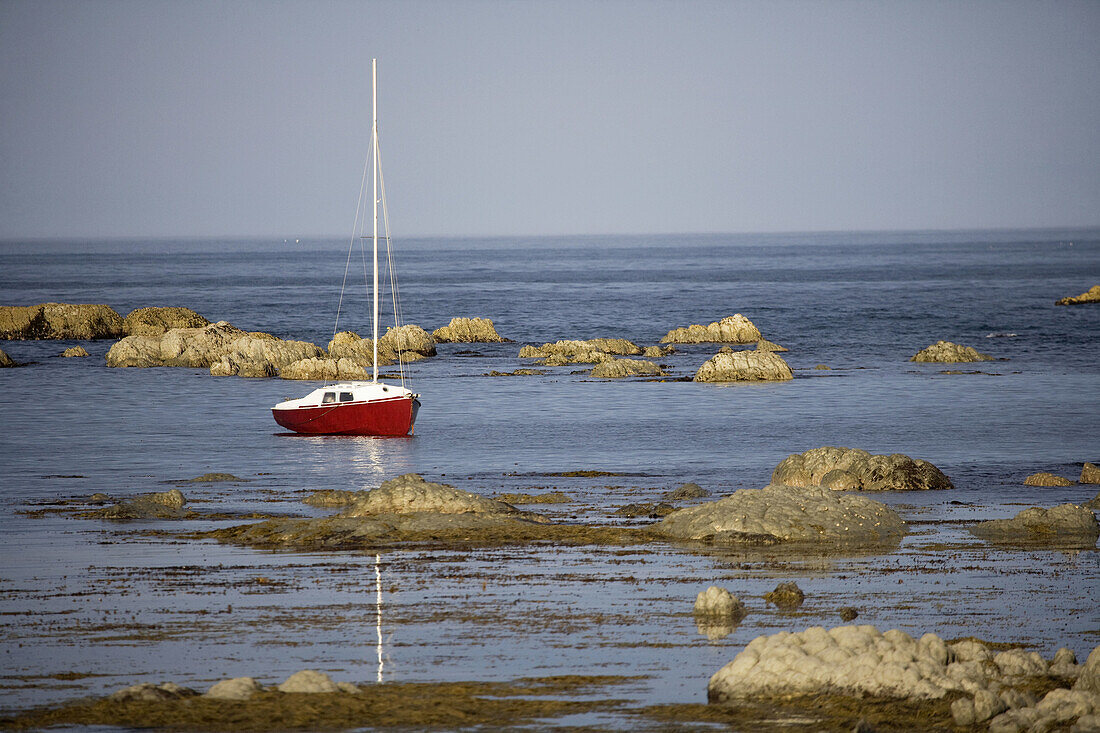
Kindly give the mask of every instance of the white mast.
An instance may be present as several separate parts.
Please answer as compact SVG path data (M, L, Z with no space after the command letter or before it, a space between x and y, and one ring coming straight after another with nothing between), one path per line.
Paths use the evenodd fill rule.
M378 254L378 197L377 193L379 158L377 115L377 82L376 59L372 59L372 133L373 167L372 180L373 191L372 195L373 223L373 380L376 384L378 380L379 297Z

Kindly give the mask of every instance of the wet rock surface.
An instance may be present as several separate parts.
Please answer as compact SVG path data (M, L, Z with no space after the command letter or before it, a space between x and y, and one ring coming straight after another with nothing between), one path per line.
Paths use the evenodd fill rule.
M785 381L793 379L793 373L788 364L776 354L770 351L748 350L719 353L703 364L695 374L693 381L700 382L776 381Z
M448 325L434 330L431 335L437 342L470 343L478 342L485 343L498 343L506 341L498 334L492 319L476 317L472 318L455 317L451 319Z
M674 501L687 500L709 497L710 493L706 489L693 482L688 482L665 495L666 499Z
M62 358L76 358L89 357L90 355L84 347L80 346L76 346L65 349L60 355Z
M990 361L994 358L989 355L979 352L974 348L946 341L941 340L919 351L909 359L913 362L943 362L950 363Z
M1100 303L1100 285L1094 285L1087 291L1077 296L1071 296L1060 299L1054 304L1058 305L1078 305Z
M1070 486L1075 483L1061 476L1047 472L1038 472L1028 476L1023 483L1029 486L1045 486L1049 487Z
M178 519L185 518L190 514L183 508L187 500L177 488L166 492L149 493L122 500L113 505L92 512L90 516L104 519L117 520L152 519Z
M210 321L191 309L183 307L146 307L133 310L124 318L122 331L124 335L135 335L153 337L159 337L168 331L177 328L201 328L210 325Z
M726 589L718 586L711 586L697 595L693 609L693 614L698 633L711 641L717 641L729 636L749 611L739 598Z
M737 313L705 326L696 324L683 328L676 328L670 331L661 339L661 343L732 343L743 344L757 342L762 338L760 331L750 320L741 314Z
M661 502L659 503L634 503L625 505L617 509L614 513L614 515L634 518L639 517L658 518L667 516L676 510L672 505Z
M341 517L363 517L385 514L407 514L423 512L431 512L443 514L524 514L507 503L461 490L444 484L429 482L417 474L406 474L384 482L376 489L371 490L351 504Z
M666 375L659 366L649 361L634 359L610 359L599 363L590 371L590 376L597 378L620 378L642 376L657 377Z
M772 475L772 483L803 487L818 486L838 491L935 490L954 488L948 477L931 463L920 459L913 459L903 454L875 455L861 449L827 446L789 456L777 465Z
M43 303L31 306L0 306L0 339L19 340L44 340L49 339L72 340L84 340L117 338L123 334L123 318L108 305L96 304Z
M9 355L2 350L0 350L0 368L12 368L18 365L11 359Z
M1100 484L1100 468L1089 462L1084 462L1078 482L1082 484Z
M764 595L765 601L781 609L788 610L798 609L803 603L805 598L805 594L795 582L786 582L778 584L775 589Z
M988 541L1012 544L1094 547L1100 534L1100 528L1095 515L1089 508L1067 503L1049 509L1036 507L1023 510L1012 518L981 522L969 529L972 534Z
M826 543L881 543L899 540L906 533L906 525L895 511L885 505L863 497L836 493L817 487L804 488L773 484L760 489L742 489L723 499L676 511L654 527L654 531L670 538L728 544L765 542Z

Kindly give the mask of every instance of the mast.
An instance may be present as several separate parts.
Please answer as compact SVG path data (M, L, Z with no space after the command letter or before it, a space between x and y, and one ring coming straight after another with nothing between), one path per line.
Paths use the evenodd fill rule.
M379 156L377 114L377 80L376 59L372 59L372 139L371 146L373 151L372 174L373 246L373 380L376 384L378 380L379 297L378 252L378 178Z

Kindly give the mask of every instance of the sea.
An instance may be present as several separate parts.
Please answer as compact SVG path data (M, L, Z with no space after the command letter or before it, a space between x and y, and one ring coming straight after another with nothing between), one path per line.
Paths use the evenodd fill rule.
M394 239L402 321L434 330L457 316L491 318L507 344L439 344L437 356L407 365L404 378L422 402L413 437L301 437L287 434L272 421L271 405L310 392L315 383L213 376L201 368L112 369L104 364L111 341L6 341L0 347L24 366L0 372L0 711L104 693L138 682L171 680L200 690L225 677L252 676L272 684L305 667L351 682L501 680L569 674L620 675L632 680L618 695L651 702L705 702L708 677L758 634L840 624L836 608L851 606L878 628L1021 643L1048 656L1064 645L1083 659L1100 641L1100 565L1095 549L1064 551L991 547L965 531L975 520L1011 517L1023 508L1090 501L1099 486L1030 487L1024 477L1045 470L1076 481L1084 461L1100 462L1100 306L1054 306L1100 282L1100 229L892 233L716 234ZM409 471L481 494L564 492L569 503L525 506L561 521L645 524L615 513L629 503L654 502L689 480L717 496L766 485L776 464L788 455L829 444L930 460L952 479L955 490L878 495L911 522L911 534L892 552L800 558L693 551L663 544L645 549L540 547L308 554L267 552L192 538L188 533L249 520L229 519L117 523L79 517L69 511L98 491L117 498L179 486L199 513L322 516L301 500L317 489L367 489ZM18 241L0 242L0 304L107 303L122 315L144 306L187 306L212 320L325 346L336 329L371 333L365 274L370 262L356 241L298 238ZM594 380L584 365L544 368L534 376L489 376L536 366L517 356L521 345L612 336L651 346L673 327L710 323L737 312L785 351L795 379L784 383L702 384L689 379L719 345L687 345L660 359L666 379ZM751 613L732 633L715 640L697 631L691 612L695 594L716 583L745 599ZM974 347L994 360L956 365L913 363L910 356L941 339ZM779 613L762 595L787 579L797 581L808 597L799 613ZM174 484L212 471L234 474L242 482ZM58 358L73 344L87 348L90 358Z

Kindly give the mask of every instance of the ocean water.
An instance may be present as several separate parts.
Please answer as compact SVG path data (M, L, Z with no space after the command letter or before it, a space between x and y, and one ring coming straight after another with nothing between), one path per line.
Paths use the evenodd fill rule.
M489 316L511 344L440 344L438 357L411 364L407 377L423 402L414 437L395 439L286 436L271 419L270 405L313 388L310 383L215 377L193 369L107 369L108 341L82 342L91 359L55 358L71 342L4 342L1 347L25 368L0 370L0 591L1 709L96 693L156 677L196 686L244 674L278 680L307 665L349 680L511 679L539 674L641 674L633 689L639 700L702 702L707 678L758 633L840 624L833 611L847 599L861 599L861 621L921 633L968 635L1026 643L1045 653L1069 645L1081 657L1100 641L1098 554L992 550L963 531L964 520L1011 516L1024 506L1087 501L1098 487L1023 487L1023 477L1040 469L1076 479L1083 461L1100 461L1095 417L1100 407L1100 306L1054 307L1054 301L1100 283L1100 231L1029 231L430 239L395 242L404 321L433 330L456 316ZM396 552L385 556L273 554L179 538L175 533L227 524L214 521L119 524L27 512L102 491L115 496L165 489L167 482L221 470L250 481L182 488L199 511L318 514L299 502L312 489L359 489L410 471L481 493L565 491L575 502L547 509L558 519L615 522L614 509L695 480L716 495L764 485L785 455L824 445L840 445L931 460L954 480L955 491L875 497L895 506L915 529L898 550L881 556L799 560L707 554L667 546L626 554L606 548ZM242 328L324 344L331 338L347 253L346 241L293 240L0 243L0 302L17 306L42 302L107 303L123 315L137 307L181 305ZM714 385L684 381L592 380L582 366L551 368L542 376L488 377L528 365L517 356L521 344L608 336L653 345L671 328L716 320L740 312L782 346L796 378L789 383ZM754 612L725 640L712 641L695 631L690 612L695 593L722 579L740 596L756 599ZM941 338L972 346L997 360L958 367L910 363L909 356ZM354 255L339 328L370 333L361 259ZM778 578L795 578L811 597L802 615L770 614L759 599ZM659 360L672 377L689 377L718 347L698 344ZM598 479L547 476L581 468L626 474ZM384 578L384 621L376 624L375 562ZM375 670L377 634L382 633L384 669Z

